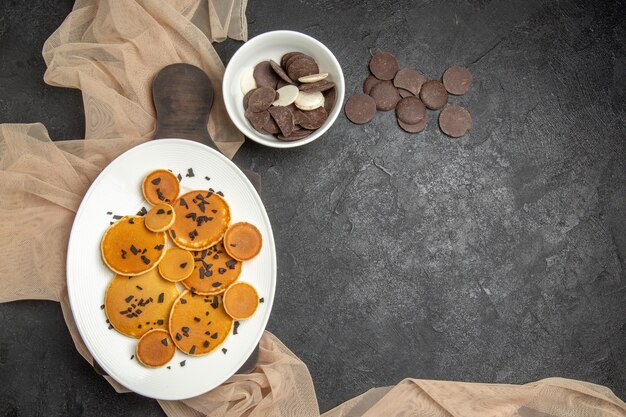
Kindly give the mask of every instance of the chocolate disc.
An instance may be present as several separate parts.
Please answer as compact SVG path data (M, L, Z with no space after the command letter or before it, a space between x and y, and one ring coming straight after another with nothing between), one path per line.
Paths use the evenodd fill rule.
M376 112L376 102L371 96L364 94L356 94L349 98L344 108L347 118L355 124L363 124L372 120Z
M287 67L287 74L292 80L296 79L296 80L302 77L319 73L319 68L315 60L310 57L304 56L300 56L295 58L290 58L294 60L290 62Z
M381 80L392 80L398 71L399 69L399 65L394 55L386 52L381 52L374 55L370 60L369 67L372 73L376 77Z
M397 90L390 81L384 81L374 86L371 91L370 95L375 101L377 110L382 111L388 111L394 109L401 98Z
M276 136L278 140L287 141L293 141L302 139L310 135L313 131L305 129L300 129L298 130L294 130L290 136L288 137L285 136L280 134Z
M401 97L404 98L412 96L414 96L411 92L402 88L397 88L398 91Z
M269 61L263 61L255 66L253 73L254 78L258 87L265 87L270 88L275 90L279 79L278 75L273 70Z
M286 68L287 61L292 57L296 55L304 55L303 53L295 51L291 52L289 52L285 54L281 57L280 64L283 68Z
M399 126L404 130L409 133L416 133L420 132L426 127L428 120L428 115L426 114L424 118L420 121L417 123L412 125L410 124L405 123L399 119L397 119Z
M276 74L277 75L284 81L290 84L294 83L288 76L282 67L278 64L272 60L269 61L271 67Z
M274 117L269 117L263 126L263 131L269 134L276 134L281 133L280 129L273 118Z
M263 111L268 109L274 101L276 96L276 93L274 89L265 87L260 87L262 88L255 89L250 96L248 102L248 110L252 112L258 112Z
M442 131L447 135L455 138L463 136L472 126L472 119L470 114L464 107L453 105L455 106L448 106L442 110L439 116L439 125Z
M277 84L277 90L287 85L294 85L292 84L287 82L280 78Z
M321 127L328 117L328 115L324 107L320 107L310 111L301 111L297 118L297 122L302 128L306 129L313 130L317 129Z
M277 107L273 106L269 110L270 114L275 121L279 128L283 136L287 137L290 136L294 129L294 116L292 112L288 108L280 106Z
M372 87L382 81L372 75L368 75L363 84L363 92L366 94L370 94Z
M422 102L418 98L414 96L410 96L401 100L396 107L396 115L398 119L407 124L412 125L419 123L426 115L426 108Z
M255 90L250 90L245 94L243 98L243 102L244 110L247 110L248 108L249 102L249 98L252 93Z
M334 88L335 84L333 82L325 80L321 80L313 83L304 83L299 86L300 91L311 92L321 92L326 91L332 88Z
M245 117L250 121L255 130L264 133L264 127L270 117L270 113L266 110L259 112L253 112L248 109L245 113Z
M424 83L421 88L420 93L420 98L426 107L433 110L440 109L447 103L448 99L448 94L442 82L435 80L431 80Z
M450 94L461 95L465 94L470 89L472 82L472 74L464 67L458 66L454 66L447 69L444 73L442 78L444 87Z
M325 109L328 114L332 111L335 105L336 99L336 90L334 87L324 92L323 93L325 99L324 106Z
M397 74L395 75L393 83L398 88L402 88L410 92L414 95L419 95L421 87L427 80L422 74L413 69L408 68L404 68L397 72Z
M291 63L292 63L297 59L301 57L309 58L313 60L315 60L311 57L303 53L296 53L288 58L283 66L286 72Z

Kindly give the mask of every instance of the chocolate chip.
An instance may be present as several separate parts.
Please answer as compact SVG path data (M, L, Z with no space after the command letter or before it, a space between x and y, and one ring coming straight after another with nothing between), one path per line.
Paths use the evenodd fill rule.
M168 342L167 338L165 338L161 340L161 342L164 346L168 346Z
M187 302L187 300L183 298L181 298L181 304L186 304Z
M186 362L186 360L184 360L180 362L180 366L183 367L185 366Z
M163 249L164 245L162 244L158 244L160 245L156 245L154 248L155 250L159 250L159 251Z
M133 255L137 255L139 252L139 250L135 247L134 246L132 243L130 249L133 254Z
M141 258L144 263L145 264L147 265L151 262L149 258L148 258L144 255L142 255Z
M227 270L224 268L219 268L218 271L220 274L224 274Z
M432 110L436 110L441 108L447 103L448 99L448 94L446 89L441 81L433 80L429 80L422 85L419 96L425 106Z
M165 214L165 210L163 209L158 209L156 214L158 215Z
M352 122L358 124L363 124L371 121L376 113L376 102L372 97L366 94L356 94L348 99L344 108L347 118Z
M129 295L129 296L125 298L125 302L128 303L135 297L133 295Z
M394 109L397 104L401 98L397 90L390 81L383 81L373 87L370 93L371 97L375 100L376 104L376 109L380 111L388 111Z
M193 344L189 352L190 354L194 354L196 349L196 346L194 345Z
M455 138L463 136L472 126L472 119L470 113L463 107L454 105L456 106L448 106L442 110L439 116L439 125L442 131L447 135Z
M206 339L203 343L203 347L205 348L209 347L209 343L210 345L209 341L206 341Z
M182 175L179 173L177 176L178 181L181 182L182 180Z
M228 353L227 352L227 349L225 348L223 348L221 349L224 354Z
M124 216L119 215L115 215L111 217L115 220L118 220L122 218Z
M410 96L401 100L396 107L396 114L397 118L405 123L410 124L415 124L421 121L426 115L426 108L419 98L414 96Z
M218 337L218 333L216 332L217 333L213 333L210 337L213 339L217 339Z
M370 70L374 76L381 80L392 80L400 68L397 60L393 54L386 52L379 52L374 55L369 62L369 66Z
M188 265L187 262L183 263L182 263L179 265L181 269L187 268L185 267Z
M471 74L467 68L459 66L454 66L447 69L444 73L442 79L444 87L450 94L457 95L463 95L470 89L473 79Z
M422 74L415 70L410 68L404 68L397 72L394 78L393 83L395 87L404 89L405 90L416 96L418 96L422 86L427 80ZM402 95L402 92L399 93Z
M213 283L212 286L212 287L216 288L221 286L222 284L221 282L217 282L217 281Z
M192 168L188 168L187 172L186 177L194 177L195 175L195 174Z
M185 199L184 198L180 198L180 205L183 206L188 209L189 208L187 203Z
M239 321L235 321L234 324L233 331L233 335L237 335L238 333L238 329L240 325L240 323Z
M151 181L151 182L153 185L157 185L161 182L161 178L159 177L156 178Z
M226 266L230 269L235 269L236 263L237 265L237 260L232 259L232 260L226 262Z

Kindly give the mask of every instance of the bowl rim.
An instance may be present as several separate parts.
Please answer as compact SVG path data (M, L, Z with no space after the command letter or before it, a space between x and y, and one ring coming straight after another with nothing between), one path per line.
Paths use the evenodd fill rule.
M338 117L345 93L345 82L342 69L337 59L330 49L318 40L310 36L300 32L288 30L276 30L259 34L247 41L234 53L225 69L222 85L222 92L223 96L229 90L227 84L234 82L232 74L234 70L232 66L238 55L243 51L253 48L254 43L265 38L270 37L284 35L295 36L308 41L314 44L328 55L330 61L335 64L338 69L338 74L333 74L336 85L341 85L341 91L337 91L335 107L329 116L326 126L316 130L314 133L302 139L293 141L286 141L270 140L263 137L246 126L242 126L238 121L231 117L231 113L236 111L229 103L231 102L224 99L224 105L231 121L244 136L260 144L275 148L293 148L305 145L312 142L322 136L334 123Z

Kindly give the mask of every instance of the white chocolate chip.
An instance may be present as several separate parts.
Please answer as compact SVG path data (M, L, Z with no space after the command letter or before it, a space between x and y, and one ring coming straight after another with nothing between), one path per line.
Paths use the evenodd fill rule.
M309 111L324 106L324 95L320 92L306 92L300 91L294 103L296 107L302 110Z
M309 76L300 77L298 80L303 83L312 83L323 80L323 79L327 78L329 74L327 73L317 73L319 74L307 75Z
M257 85L253 75L254 68L248 68L243 71L240 80L240 86L241 90L244 95L253 89L257 88Z
M279 97L277 100L272 103L275 106L287 106L291 104L295 101L299 94L299 88L293 85L286 85L277 90Z

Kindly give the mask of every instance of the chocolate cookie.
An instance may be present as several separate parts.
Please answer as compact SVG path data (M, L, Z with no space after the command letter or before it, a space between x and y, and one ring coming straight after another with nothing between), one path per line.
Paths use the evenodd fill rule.
M344 108L347 118L355 124L363 124L372 120L376 112L376 102L372 97L366 94L356 94L349 98Z
M439 125L442 131L447 135L455 138L463 136L472 126L472 119L470 114L464 107L453 105L455 106L448 106L442 110L439 116Z
M447 69L444 73L442 78L444 87L450 94L459 95L463 95L470 89L472 82L472 74L464 67L458 66L454 66Z
M371 91L370 95L375 101L377 110L382 111L388 111L394 109L401 98L397 90L390 81L384 81L374 86Z
M393 81L394 85L398 88L402 88L410 92L415 96L419 95L421 87L427 80L422 74L413 69L405 68L398 71L395 76Z
M375 77L381 80L392 80L398 71L399 69L399 65L394 55L386 52L381 52L374 55L371 59L369 65L370 70Z
M410 96L401 100L396 107L396 115L398 119L407 124L412 125L419 123L426 115L426 108L422 102L418 98L414 96Z
M442 82L435 80L431 80L424 83L421 88L419 96L422 101L428 108L432 110L436 110L441 108L447 103L448 99L448 94Z

